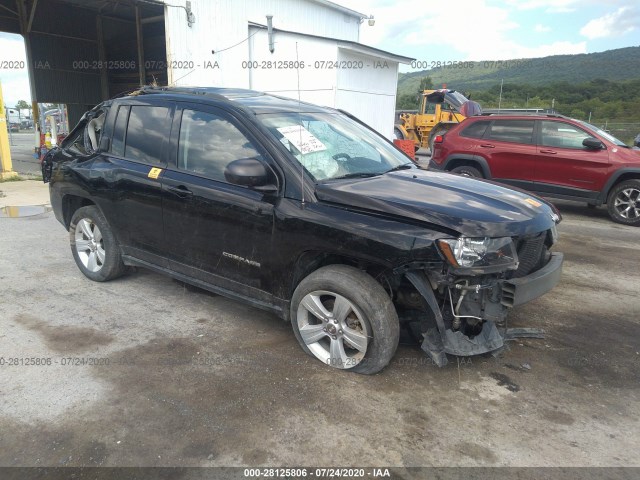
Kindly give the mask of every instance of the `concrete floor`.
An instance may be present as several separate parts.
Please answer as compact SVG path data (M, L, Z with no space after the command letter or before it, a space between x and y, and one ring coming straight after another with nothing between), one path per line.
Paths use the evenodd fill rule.
M439 369L431 364L416 347L400 346L392 364L379 375L361 376L330 369L302 353L288 325L269 314L221 297L187 289L173 280L144 270L102 285L87 280L74 265L66 233L50 213L26 218L0 218L0 438L0 466L212 466L216 465L433 466L639 466L637 447L640 443L640 304L637 297L640 257L639 230L611 223L603 210L559 202L564 218L558 250L566 253L562 283L550 294L512 312L509 325L543 327L547 339L514 342L502 358L477 357Z

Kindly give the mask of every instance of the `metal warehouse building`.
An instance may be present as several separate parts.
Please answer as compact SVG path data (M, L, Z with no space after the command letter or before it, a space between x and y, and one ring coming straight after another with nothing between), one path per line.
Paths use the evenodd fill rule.
M71 123L75 122L85 110L105 99L143 84L217 86L255 89L347 110L391 138L393 125L399 63L408 63L413 59L368 47L359 43L360 28L370 28L367 16L325 0L172 0L167 3L151 0L0 0L0 31L22 34L25 39L33 102L67 104Z

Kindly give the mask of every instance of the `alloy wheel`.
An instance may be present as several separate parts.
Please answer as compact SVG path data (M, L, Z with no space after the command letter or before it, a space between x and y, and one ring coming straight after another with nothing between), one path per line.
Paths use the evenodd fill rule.
M621 190L616 196L614 200L614 207L617 213L622 217L629 220L635 220L640 218L640 190L632 187Z
M358 308L346 298L334 292L321 290L311 292L304 297L298 306L297 317L298 330L305 344L317 359L334 368L347 369L352 368L359 364L366 355L371 329L368 322Z
M75 247L79 258L86 269L92 272L97 272L103 267L105 260L105 253L102 235L97 225L90 218L83 218L77 224L75 230Z

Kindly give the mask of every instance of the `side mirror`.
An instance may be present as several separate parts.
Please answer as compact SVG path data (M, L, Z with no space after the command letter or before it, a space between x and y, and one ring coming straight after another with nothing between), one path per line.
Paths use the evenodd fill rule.
M584 139L582 143L585 148L589 149L598 150L604 148L604 147L603 143L599 140L593 137L588 137Z
M260 191L269 192L274 192L278 190L275 185L269 183L271 178L268 170L264 163L255 158L245 158L236 160L229 163L224 170L225 179L230 183L253 188Z

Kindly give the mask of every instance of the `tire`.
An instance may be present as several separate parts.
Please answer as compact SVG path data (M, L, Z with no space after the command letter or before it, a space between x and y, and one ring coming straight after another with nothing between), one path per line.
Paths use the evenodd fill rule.
M78 267L86 277L94 281L102 282L114 279L122 275L126 268L122 262L120 249L108 223L97 207L93 206L86 206L78 209L72 216L69 230L71 251Z
M466 165L462 165L454 168L449 172L464 176L479 178L483 178L482 174L477 168L470 166Z
M363 374L375 374L388 365L396 351L399 341L399 322L396 310L386 290L369 275L353 267L342 265L330 265L317 270L302 280L294 292L291 303L291 319L293 330L298 341L305 352L330 366Z
M607 202L607 210L612 220L618 223L634 226L640 226L640 180L636 179L624 181L614 187L610 193Z
M397 127L395 127L393 132L394 134L394 139L404 140L405 138L401 130Z

